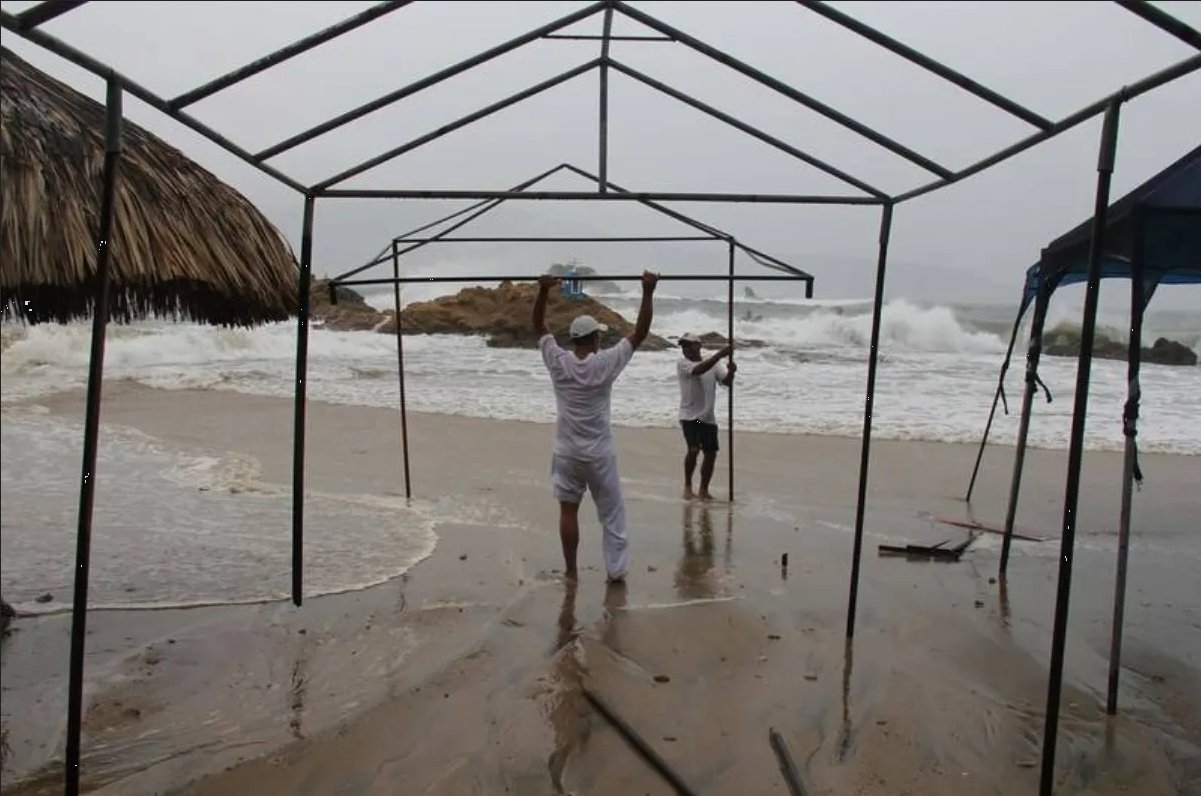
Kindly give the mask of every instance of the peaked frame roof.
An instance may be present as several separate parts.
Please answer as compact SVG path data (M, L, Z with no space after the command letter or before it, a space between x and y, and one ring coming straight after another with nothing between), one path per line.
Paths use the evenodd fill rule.
M202 136L234 156L307 197L453 199L484 199L497 198L638 201L649 198L665 201L875 205L900 203L968 178L1101 114L1114 99L1124 102L1201 69L1201 33L1145 1L1117 0L1118 5L1200 52L1053 121L842 12L815 0L797 0L797 4L938 76L1035 128L1030 135L961 169L952 170L877 131L818 99L621 0L599 0L253 153L186 112L190 106L310 50L412 5L415 0L383 2L170 99L162 97L41 28L48 22L87 4L86 0L47 0L20 13L0 12L0 26L102 78L115 80L124 90ZM541 191L512 192L489 190L383 190L338 188L341 183L500 110L595 69L601 71L600 165L596 192ZM607 83L609 71L617 71L789 153L856 189L855 193L836 195L614 192L607 190ZM894 196L626 65L609 54L613 38L612 27L616 13L655 32L665 41L678 43L790 99L934 175L934 179ZM601 54L575 67L309 186L269 163L276 156L542 38L598 39ZM602 36L568 36L560 31L597 15L603 15Z
M503 198L481 200L396 236L373 259L328 279L332 296L336 296L335 286L390 284L394 279L351 279L359 274L431 243L473 242L448 236L498 208L508 200ZM705 240L724 240L762 267L786 274L806 284L806 297L812 299L814 276L785 261L739 241L731 234L679 211L664 206L652 200L647 199L640 202L650 209L702 233ZM592 182L599 182L598 176L570 163L562 163L513 186L510 190L514 192L525 191L540 182L558 174L568 173ZM427 238L418 240L410 237L432 229L461 216L465 216L453 224ZM662 238L644 236L635 238L605 238L612 242L638 240L650 241ZM606 179L606 188L612 191L630 193L627 189ZM522 242L536 240L528 237L509 237L492 241ZM397 251L395 244L409 244L405 249Z

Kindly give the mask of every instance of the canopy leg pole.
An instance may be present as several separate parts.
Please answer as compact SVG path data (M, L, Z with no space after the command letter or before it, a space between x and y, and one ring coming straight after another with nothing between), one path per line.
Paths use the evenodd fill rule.
M878 360L879 339L887 263L887 256L893 216L893 204L887 203L882 206L879 237L878 258L869 349L869 355L865 403L855 524L853 553L847 615L846 636L849 640L854 634L862 554L872 423L872 416Z
M989 414L979 445L968 487L964 498L965 502L970 503L984 453L990 433L995 414L1003 389L1003 381L1005 374L1004 368L995 392Z
M393 289L394 293L394 322L397 348L399 397L402 441L402 460L406 499L412 500L409 447L408 441L404 354L401 309L401 295L399 277L399 244L395 239L392 243L392 254L394 277Z
M1028 347L1024 391L1009 494L999 564L998 576L1001 580L1006 577L1022 477L1034 396L1037 389L1037 371L1041 356L1042 336L1052 286L1040 275Z
M728 498L732 504L734 496L734 385L732 380L727 389L727 414L728 418L727 431L728 486ZM734 239L730 237L729 244L728 271L729 275L727 297L728 346L734 346L734 304L736 245ZM730 363L735 362L731 351Z
M303 603L303 535L305 492L305 448L307 397L307 378L311 276L315 196L305 196L304 206L299 277L299 295L294 418L292 552L292 601L297 607Z
M1134 439L1127 437L1125 443L1119 537L1115 582L1114 605L1111 632L1111 645L1108 672L1106 711L1108 715L1116 715L1121 665L1121 654L1124 619L1132 496L1132 469L1135 456Z
M1004 393L1004 381L1008 371L1021 321L1022 314L1020 310L1012 330L1005 357L1002 365L987 422L982 436L965 497L965 502L970 503L989 436L997 407Z
M1136 478L1137 462L1137 450L1136 441L1139 403L1141 395L1139 376L1141 353L1141 340L1145 302L1143 272L1143 218L1141 209L1136 209L1134 216L1134 249L1131 265L1131 324L1128 352L1128 396L1123 418L1124 444L1123 474L1118 547L1107 691L1106 713L1116 716L1120 676L1129 546L1131 527L1133 482Z
M1055 782L1055 755L1063 676L1075 535L1078 519L1078 498L1095 331L1108 203L1117 144L1120 98L1110 102L1105 113L1100 149L1095 204L1090 245L1087 288L1082 324L1069 451L1067 479L1065 489L1063 523L1050 666L1040 778L1040 796L1052 796Z
M84 694L84 673L90 567L90 557L106 337L110 305L110 263L115 211L116 186L122 150L123 92L120 84L113 76L107 81L105 145L97 236L95 287L79 503L69 662L67 734L65 756L65 793L69 796L78 796L80 789L81 744Z

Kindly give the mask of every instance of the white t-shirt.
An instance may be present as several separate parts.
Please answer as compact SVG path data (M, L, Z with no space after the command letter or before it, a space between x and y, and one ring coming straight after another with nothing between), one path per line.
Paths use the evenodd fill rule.
M716 424L715 407L717 382L726 378L727 372L724 364L720 362L699 376L692 375L692 370L701 363L682 357L677 362L677 369L680 391L680 402L679 419L685 421L698 420L705 423Z
M547 334L540 339L539 346L553 386L557 410L554 455L586 460L605 458L612 454L610 418L610 399L613 384L629 362L635 350L626 337L613 346L581 359L572 351L559 347L553 335Z

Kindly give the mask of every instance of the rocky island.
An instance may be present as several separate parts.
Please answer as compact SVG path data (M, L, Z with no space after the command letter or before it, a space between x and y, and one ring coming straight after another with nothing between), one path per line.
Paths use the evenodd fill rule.
M489 346L501 348L537 348L537 338L531 326L531 312L538 289L535 283L502 282L498 287L467 287L455 294L410 304L401 310L401 329L403 334L459 334L485 337ZM370 306L360 294L347 288L337 288L337 303L331 302L329 281L317 280L313 285L310 297L310 310L315 326L336 331L372 331L390 334L396 332L392 310L382 312ZM565 342L565 332L573 318L582 313L590 313L600 322L609 326L609 330L602 338L602 345L610 346L632 331L634 323L587 295L579 299L567 299L557 290L551 293L547 309L547 323L561 342ZM673 345L664 338L651 334L643 345L643 350L667 350Z
M1198 354L1183 343L1159 337L1150 348L1145 346L1141 348L1141 363L1177 366L1196 366L1198 362ZM1068 357L1078 357L1080 350L1080 339L1078 330L1070 328L1056 328L1044 334L1044 351L1045 356ZM1112 339L1098 330L1094 339L1093 354L1094 358L1124 361L1128 358L1128 343Z

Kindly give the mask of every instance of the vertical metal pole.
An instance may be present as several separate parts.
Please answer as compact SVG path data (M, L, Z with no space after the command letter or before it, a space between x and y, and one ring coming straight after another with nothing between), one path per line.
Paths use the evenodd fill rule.
M1116 716L1120 674L1129 545L1131 528L1132 498L1136 453L1135 433L1137 429L1138 405L1140 398L1139 374L1141 354L1141 338L1145 306L1143 256L1144 215L1141 207L1135 209L1133 254L1131 264L1131 325L1128 352L1128 397L1123 419L1125 441L1118 549L1107 692L1107 714Z
M394 319L397 347L399 395L401 419L403 468L406 500L412 498L408 441L403 337L401 323L401 295L399 277L399 244L395 239L392 243L392 253L394 277Z
M115 77L110 76L107 83L105 145L97 236L97 252L92 332L85 416L85 424L79 505L69 665L67 733L65 761L65 793L69 796L78 796L80 789L80 771L83 706L83 682L87 621L90 556L106 335L109 311L111 245L114 225L116 184L122 147L122 89Z
M1120 100L1116 99L1109 104L1105 114L1100 147L1094 214L1090 246L1087 288L1082 324L1069 451L1060 559L1041 765L1040 796L1052 796L1055 776L1055 754L1064 662L1079 488L1096 320L1106 219L1117 141Z
M299 299L296 368L293 470L293 538L292 561L292 601L297 607L303 603L303 530L305 491L305 436L306 430L308 342L315 196L305 196L301 245L301 257L299 275Z
M1021 313L1015 321L998 381L987 422L983 433L967 491L965 497L965 502L970 503L977 477L989 436L997 407L1003 394L1004 384L1018 333L1020 329Z
M854 634L861 563L869 467L873 404L877 371L879 340L888 251L893 213L893 203L887 203L882 206L877 267L874 297L866 391L854 538L854 543L847 616L846 636L849 640Z
M608 140L609 58L614 9L610 6L604 11L599 73L598 155L598 191L605 194L608 190Z
M734 385L732 380L727 390L727 447L728 469L728 498L732 503L734 499ZM736 243L734 239L730 238L729 243L728 276L728 330L727 339L730 346L734 346L734 302ZM728 362L734 363L732 352Z
M999 579L1006 577L1022 477L1034 396L1037 390L1037 370L1041 356L1042 338L1046 315L1053 286L1044 273L1040 273L1028 345L1023 398L1011 480L999 565Z

